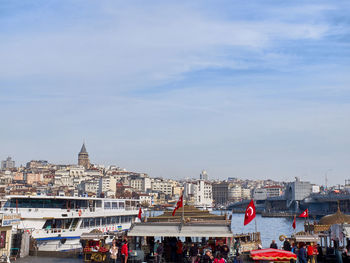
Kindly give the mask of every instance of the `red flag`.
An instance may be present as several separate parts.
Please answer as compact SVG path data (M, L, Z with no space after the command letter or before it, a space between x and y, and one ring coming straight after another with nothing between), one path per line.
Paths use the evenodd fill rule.
M142 212L141 208L139 208L138 218L141 220L141 216Z
M250 223L255 217L256 215L256 211L255 207L254 202L252 199L251 201L247 207L245 212L244 225L246 225Z
M181 208L182 206L183 208L183 195L181 195L178 201L174 210L173 211L172 216L174 216L177 209Z
M294 216L293 224L292 225L293 229L297 228L296 227L296 216Z
M304 212L299 215L299 217L305 218L308 217L308 210L307 208Z

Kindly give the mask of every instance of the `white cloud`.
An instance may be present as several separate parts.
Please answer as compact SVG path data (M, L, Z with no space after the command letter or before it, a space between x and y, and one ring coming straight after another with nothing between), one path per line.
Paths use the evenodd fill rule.
M323 24L274 22L264 21L245 21L239 20L225 21L208 17L196 10L189 10L182 6L162 9L156 8L147 8L143 10L130 7L118 10L118 4L113 8L119 11L114 13L110 8L107 13L99 13L88 22L84 21L74 21L71 27L55 27L47 30L35 30L17 35L3 36L3 40L0 44L0 55L3 62L0 66L0 77L5 78L17 78L43 76L53 79L51 86L65 79L80 83L91 83L106 82L116 86L120 89L140 86L144 83L156 85L163 81L170 81L188 72L212 67L245 68L249 65L240 59L239 53L254 57L255 53L273 47L280 41L322 38L329 30L328 25Z

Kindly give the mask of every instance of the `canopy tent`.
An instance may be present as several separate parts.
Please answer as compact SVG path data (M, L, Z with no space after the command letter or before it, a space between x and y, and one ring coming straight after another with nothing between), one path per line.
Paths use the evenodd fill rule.
M231 231L229 226L224 224L206 224L198 223L184 224L175 222L167 223L161 223L147 222L145 223L137 223L132 226L128 233L128 236L154 237L233 237L233 233Z
M309 242L316 243L320 242L320 237L318 235L304 234L296 234L295 236L291 236L295 238L295 241L299 243L300 242L305 242L305 243Z
M292 259L296 260L297 258L296 254L293 253L289 251L282 250L270 248L265 249L255 250L250 251L250 256L251 256L253 260L273 261L288 261Z

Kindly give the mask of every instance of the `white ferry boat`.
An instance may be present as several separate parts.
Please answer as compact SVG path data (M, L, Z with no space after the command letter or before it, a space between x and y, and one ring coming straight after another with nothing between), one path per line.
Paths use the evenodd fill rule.
M67 251L81 248L80 237L83 233L88 233L93 230L97 229L103 232L118 232L128 230L137 217L138 211L139 200L135 199L112 199L102 198L80 197L54 196L7 196L7 201L1 210L5 214L20 214L21 220L19 224L15 228L30 232L32 236L36 241L37 251Z

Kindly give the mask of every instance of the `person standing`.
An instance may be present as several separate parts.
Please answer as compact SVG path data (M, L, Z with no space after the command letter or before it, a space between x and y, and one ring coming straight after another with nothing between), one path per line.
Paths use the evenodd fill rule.
M205 255L203 257L203 263L212 263L212 262L214 258L209 250L208 249L205 253Z
M128 257L128 241L126 237L124 243L122 246L121 251L122 259L122 263L127 263Z
M286 239L283 244L283 250L287 251L291 251L291 246L290 242Z
M276 242L275 244L275 240L272 240L272 243L270 244L270 248L277 249L278 248Z
M307 247L307 261L310 263L314 263L313 260L313 243L310 243Z
M226 260L228 259L228 255L230 251L228 246L225 244L224 243L221 247L221 251L220 251L223 258Z
M307 255L306 246L304 243L303 246L299 249L298 256L299 263L307 263Z
M191 263L195 263L196 259L198 255L198 250L194 243L192 243L190 249L189 253L191 258Z
M157 241L158 244L157 249L155 254L156 258L156 263L160 263L161 261L162 255L164 250L163 247L162 243L159 243L159 241Z
M112 246L109 251L110 253L110 262L112 263L116 263L117 261L118 254L118 250L119 250L114 241L112 245Z
M157 253L157 249L159 245L159 241L158 239L154 245L153 253L156 254Z
M177 251L176 249L177 257L177 262L182 263L183 261L183 244L180 239L180 237L177 242Z

